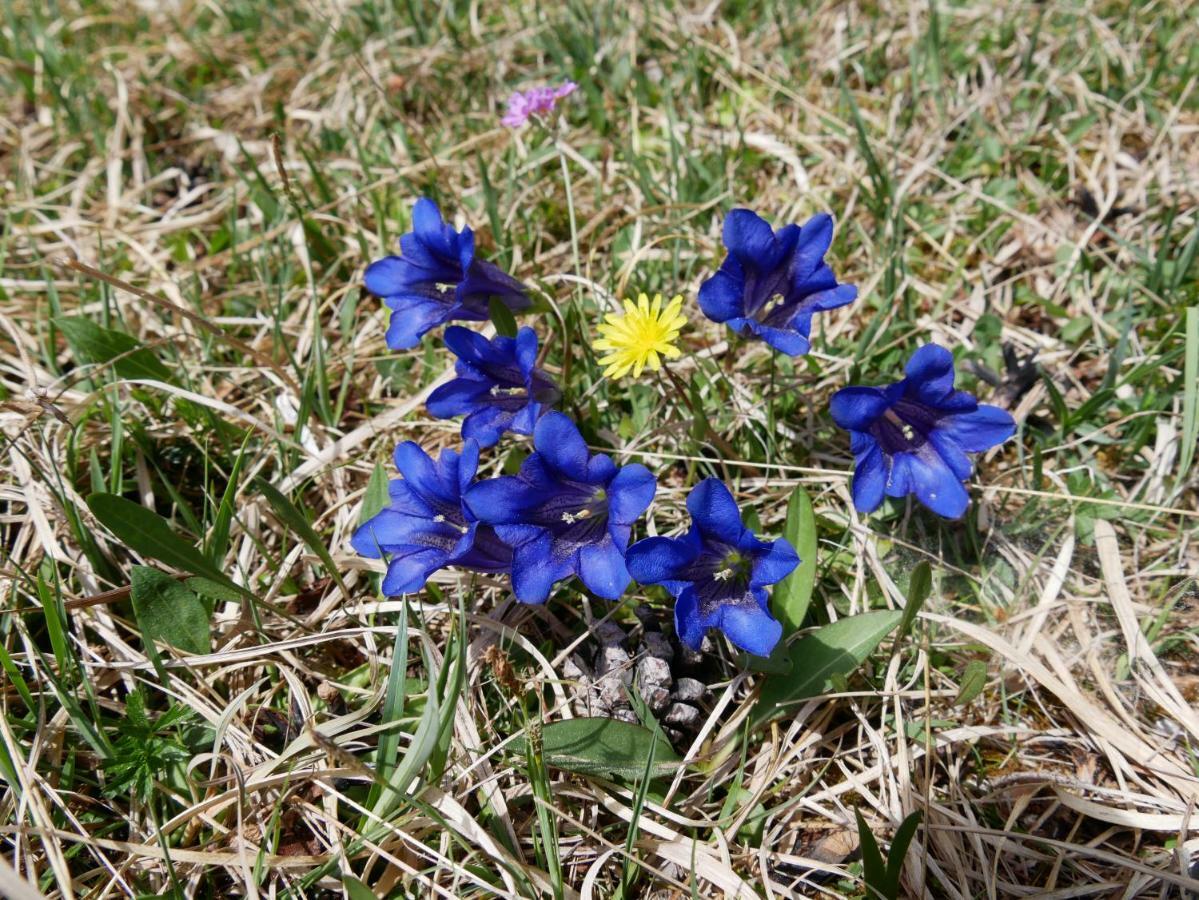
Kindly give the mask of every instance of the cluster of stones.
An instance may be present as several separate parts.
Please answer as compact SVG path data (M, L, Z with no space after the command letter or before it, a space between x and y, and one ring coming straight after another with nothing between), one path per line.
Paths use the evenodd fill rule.
M702 652L693 651L662 631L657 612L642 604L636 611L641 627L637 641L624 628L612 621L599 622L590 630L595 643L570 656L563 665L563 675L571 684L574 711L580 716L613 718L634 724L641 723L631 699L635 692L658 721L676 749L685 749L705 721L703 706L709 691L703 682L683 673L696 669L702 658Z

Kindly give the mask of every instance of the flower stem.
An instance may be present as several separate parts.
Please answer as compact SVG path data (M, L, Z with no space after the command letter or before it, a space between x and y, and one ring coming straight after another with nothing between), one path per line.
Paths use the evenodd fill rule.
M554 142L559 156L566 197L569 221L573 264L576 278L574 295L577 309L577 301L581 300L582 284L581 266L578 239L578 232L571 180L567 161L562 142L559 138ZM572 357L571 353L565 353L563 364L563 382L564 388L569 388Z

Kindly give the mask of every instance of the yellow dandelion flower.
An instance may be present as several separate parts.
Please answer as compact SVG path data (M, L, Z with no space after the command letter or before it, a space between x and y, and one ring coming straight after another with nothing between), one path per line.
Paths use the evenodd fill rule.
M672 360L681 354L674 343L687 320L681 313L682 296L674 296L663 311L663 297L656 294L651 304L646 293L640 293L636 306L627 299L623 302L625 313L605 315L605 323L597 326L601 337L593 343L594 349L607 353L598 362L605 367L604 375L617 380L632 371L634 378L640 377L646 365L655 372L661 368L661 356Z

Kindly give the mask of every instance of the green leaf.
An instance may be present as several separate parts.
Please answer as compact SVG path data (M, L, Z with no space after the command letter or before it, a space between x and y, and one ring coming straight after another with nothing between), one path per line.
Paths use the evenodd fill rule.
M349 596L341 577L340 572L323 541L311 526L308 520L290 500L266 481L259 480L258 485L280 521L295 532L321 561L344 595Z
M174 533L167 521L149 509L117 495L98 493L87 497L88 507L96 518L127 546L141 555L153 558L173 567L198 575L245 596L254 596L247 590L237 585L191 544Z
M489 315L498 335L509 337L515 337L517 333L517 323L512 313L506 305L499 298L492 297L489 301Z
M986 663L980 660L971 660L965 667L961 680L958 693L954 701L954 705L966 705L980 695L985 687L988 675Z
M896 831L890 848L888 852L886 883L887 897L892 898L898 898L903 863L907 850L915 836L922 817L922 810L917 810L907 816Z
M644 727L608 718L577 718L552 723L544 727L542 734L542 749L546 763L557 768L582 774L620 776L630 779L643 777L647 770L646 762L653 746L653 775L657 777L674 773L681 761L671 747ZM526 742L522 735L512 742L514 752L524 754Z
M890 900L885 891L887 875L885 863L876 840L859 810L855 809L855 814L859 836L862 857L863 871L863 879L868 889L877 896Z
M1196 444L1199 439L1199 307L1187 307L1185 319L1185 346L1184 371L1182 383L1183 393L1183 406L1182 437L1178 468L1178 479L1180 486L1185 480L1195 455Z
M800 558L800 565L773 589L772 607L783 626L784 637L798 630L801 626L809 607L816 576L817 530L811 501L803 487L797 485L791 495L788 505L785 536L796 550Z
M844 676L855 670L896 626L903 614L899 611L882 610L869 612L843 619L822 627L792 644L789 650L792 666L791 675L767 678L762 685L753 720L754 729L776 717L786 714L796 702L824 693L837 676Z
M101 365L113 361L113 369L119 377L127 379L143 379L167 382L174 382L171 370L137 340L126 333L104 328L83 317L57 317L52 322L62 331L77 362L87 365Z
M146 638L161 640L181 650L196 654L208 653L212 647L208 608L204 601L178 579L152 567L134 566L131 573L131 598L137 622Z
M898 633L900 638L909 633L917 615L931 592L931 569L927 561L921 561L913 570L910 576L906 600Z
M366 885L358 879L350 875L343 875L342 880L349 900L377 900L376 894Z
M376 463L365 490L359 517L359 525L363 524L388 506L390 502L389 483L386 471L381 463Z

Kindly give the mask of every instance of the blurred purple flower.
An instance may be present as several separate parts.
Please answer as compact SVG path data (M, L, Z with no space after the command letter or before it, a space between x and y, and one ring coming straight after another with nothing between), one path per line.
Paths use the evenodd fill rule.
M526 124L531 117L546 117L554 111L557 101L573 93L579 87L575 82L567 81L558 87L546 86L538 87L522 92L514 92L509 98L507 111L500 121L507 127L516 128Z

